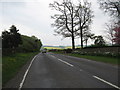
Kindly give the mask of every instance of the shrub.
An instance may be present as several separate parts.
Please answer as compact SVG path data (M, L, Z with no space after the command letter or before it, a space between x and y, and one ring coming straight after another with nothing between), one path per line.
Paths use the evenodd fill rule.
M72 53L72 49L65 49L64 51L67 53Z

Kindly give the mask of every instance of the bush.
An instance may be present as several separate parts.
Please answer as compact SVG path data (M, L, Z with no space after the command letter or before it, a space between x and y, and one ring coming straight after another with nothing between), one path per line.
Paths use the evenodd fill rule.
M26 52L30 52L39 51L42 45L40 40L38 40L35 38L22 35L21 37L22 37L23 44L19 46L18 50L21 51Z
M65 49L64 51L67 53L72 53L72 49Z

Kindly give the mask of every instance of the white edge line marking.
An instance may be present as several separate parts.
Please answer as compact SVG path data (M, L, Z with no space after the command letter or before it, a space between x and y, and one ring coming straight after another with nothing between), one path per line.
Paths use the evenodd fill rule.
M120 90L120 87L117 86L111 83L100 78L96 76L92 76L95 78L103 82L109 84L107 85L111 85L111 86Z
M34 56L34 57L30 63L30 64L24 75L19 87L19 90L21 90L22 87L24 83L26 77L31 66L34 60L37 56L38 55Z
M67 62L60 59L57 59L60 61L72 67L73 67L73 65Z

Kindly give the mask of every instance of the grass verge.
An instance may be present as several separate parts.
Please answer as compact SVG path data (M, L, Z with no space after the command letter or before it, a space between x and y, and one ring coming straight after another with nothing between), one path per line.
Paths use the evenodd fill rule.
M3 86L12 78L14 77L21 68L21 67L27 63L27 61L31 60L38 52L33 52L31 53L17 53L13 55L5 56L2 57L2 82Z
M97 56L83 55L71 53L67 53L59 52L52 52L54 53L67 55L72 56L79 57L80 58L84 58L97 61L107 63L116 65L120 65L120 60L119 62L118 58L109 57L101 56Z

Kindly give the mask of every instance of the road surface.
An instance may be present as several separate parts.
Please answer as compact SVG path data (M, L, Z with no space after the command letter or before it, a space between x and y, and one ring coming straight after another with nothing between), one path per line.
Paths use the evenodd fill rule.
M34 57L29 66L22 80L19 88L21 89L22 88L113 88L120 89L119 83L118 80L118 67L116 66L111 65L99 62L93 61L86 59L69 56L59 54L55 54L48 52L50 53L40 53Z

